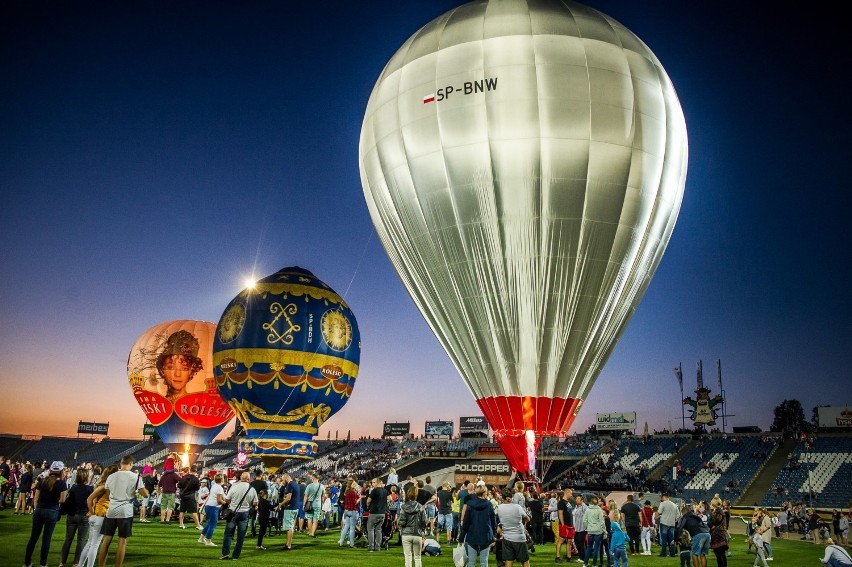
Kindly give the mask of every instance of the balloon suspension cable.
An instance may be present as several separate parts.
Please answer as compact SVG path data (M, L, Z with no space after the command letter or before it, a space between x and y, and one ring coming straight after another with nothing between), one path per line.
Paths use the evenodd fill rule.
M369 248L369 246L375 233L375 227L373 227L370 232L363 248L362 253L357 264L354 272L342 296L344 300L347 298L348 294L363 261Z
M375 230L374 226L371 230L363 247L361 255L350 280L350 281L341 297L345 301L346 298L361 266L368 250L374 234L375 234ZM289 392L276 413L279 414L288 403L291 396L296 389L292 388ZM260 439L268 432L271 424L267 424L267 426L259 436ZM313 354L317 354L321 344L319 342ZM338 311L342 312L342 303L338 305Z

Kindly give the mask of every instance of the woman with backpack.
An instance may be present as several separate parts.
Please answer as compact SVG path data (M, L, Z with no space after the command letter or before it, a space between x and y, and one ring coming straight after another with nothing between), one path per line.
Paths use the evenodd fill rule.
M422 548L422 538L427 525L427 520L425 510L421 504L417 502L417 494L419 490L417 484L412 484L407 491L405 502L400 506L397 519L397 524L401 535L403 551L405 562L405 567L418 567L422 566L421 554Z

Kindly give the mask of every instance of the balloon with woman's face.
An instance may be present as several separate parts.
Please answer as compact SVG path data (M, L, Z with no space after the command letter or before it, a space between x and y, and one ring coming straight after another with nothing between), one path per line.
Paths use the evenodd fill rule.
M131 349L128 359L128 376L135 398L163 441L172 449L180 453L188 453L190 461L200 445L208 445L224 427L234 414L220 396L214 382L212 370L212 342L216 327L215 323L187 320L177 320L158 324L142 334Z

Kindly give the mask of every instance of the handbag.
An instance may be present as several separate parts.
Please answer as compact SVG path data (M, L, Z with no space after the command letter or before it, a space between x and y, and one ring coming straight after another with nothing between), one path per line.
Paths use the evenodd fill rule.
M226 522L231 521L234 517L236 513L236 509L238 509L241 505L251 487L249 487L245 492L235 508L233 509L229 507L222 511L221 516Z
M312 497L308 498L303 505L303 511L306 513L312 513L314 510L314 499L316 495L316 492Z
M574 537L575 533L575 527L564 524L559 525L559 534L560 538L566 539L570 539Z

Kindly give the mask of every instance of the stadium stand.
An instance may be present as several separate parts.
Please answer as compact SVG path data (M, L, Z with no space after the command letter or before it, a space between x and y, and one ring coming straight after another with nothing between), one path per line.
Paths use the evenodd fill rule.
M750 482L765 461L778 445L777 438L766 435L747 435L741 436L709 435L704 437L693 447L681 455L678 464L678 478L669 482L677 495L685 499L708 500L718 493L724 498L735 499Z
M813 505L825 508L833 507L842 508L852 504L852 436L827 436L817 438L811 441L797 443L785 466L779 472L770 489L763 497L761 504L770 507L780 506L784 501L803 501L810 504L813 496Z
M67 459L66 464L74 465L82 462L103 463L110 463L117 462L123 455L132 453L136 449L141 448L147 444L147 442L137 440L122 440L104 439L101 441L90 445L79 451L73 459Z
M90 439L86 439L62 437L53 437L45 436L31 446L21 455L20 460L27 461L37 465L45 461L49 463L56 460L70 463L76 459L76 455L95 443Z

